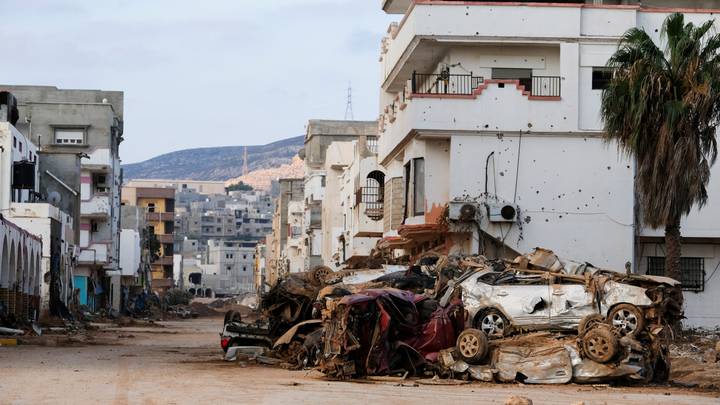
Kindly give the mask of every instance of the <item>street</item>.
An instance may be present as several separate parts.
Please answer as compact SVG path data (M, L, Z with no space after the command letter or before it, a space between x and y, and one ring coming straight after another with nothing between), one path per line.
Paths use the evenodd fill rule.
M215 403L243 403L266 404L306 403L311 404L368 403L416 404L431 398L452 403L463 403L481 400L487 403L503 404L510 396L519 395L532 399L535 404L574 404L584 400L585 405L608 403L641 404L654 403L693 404L720 403L718 395L667 387L617 388L600 385L535 386L512 384L472 384L456 386L439 386L419 385L409 381L400 385L395 382L346 382L326 381L315 371L292 371L264 366L246 366L222 361L217 335L223 318L212 317L181 321L162 322L160 326L100 327L85 344L58 345L54 347L29 345L0 348L0 393L0 404L79 403L150 404Z

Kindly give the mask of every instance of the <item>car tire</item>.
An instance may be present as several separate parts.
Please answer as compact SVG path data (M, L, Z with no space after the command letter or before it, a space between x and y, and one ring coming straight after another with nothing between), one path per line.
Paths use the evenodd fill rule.
M617 354L619 350L619 344L618 339L611 329L606 326L596 326L585 333L581 339L582 351L587 358L598 363L604 364L610 362Z
M620 333L621 336L628 336L634 338L643 330L645 325L644 312L637 307L631 304L619 304L612 309L607 315L606 322Z
M456 348L462 359L469 364L478 364L486 357L489 347L488 340L485 333L477 329L470 328L463 331L458 337L456 343Z
M238 311L232 310L226 312L224 319L224 325L235 322L239 323L242 319L241 315Z
M310 279L311 283L318 286L322 286L326 285L333 272L332 269L326 266L318 266L311 270Z
M509 322L502 312L496 309L488 309L481 314L477 319L475 327L485 333L489 339L498 339L507 335L510 329Z
M597 325L605 322L605 318L599 314L591 314L586 316L581 319L578 325L578 334L581 336L589 330Z

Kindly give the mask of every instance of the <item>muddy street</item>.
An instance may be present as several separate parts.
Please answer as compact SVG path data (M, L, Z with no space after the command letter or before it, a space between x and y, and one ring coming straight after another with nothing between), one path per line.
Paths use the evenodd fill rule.
M161 322L160 326L102 327L93 333L89 344L46 346L24 345L13 347L0 347L0 404L74 403L153 404L212 403L250 403L259 404L294 403L329 404L340 403L380 403L409 404L439 397L453 404L482 400L487 403L503 404L511 395L520 395L532 399L535 404L574 404L582 401L586 404L637 404L656 403L691 404L720 403L719 395L668 387L618 388L601 385L536 386L513 384L496 385L476 383L458 386L434 386L417 384L413 382L343 382L327 381L318 373L310 371L292 371L264 366L243 366L222 361L217 337L223 318L211 317L183 321Z

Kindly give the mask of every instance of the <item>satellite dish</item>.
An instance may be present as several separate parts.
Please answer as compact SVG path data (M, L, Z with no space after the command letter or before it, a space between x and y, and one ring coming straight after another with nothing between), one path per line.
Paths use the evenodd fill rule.
M49 193L48 198L48 202L54 206L58 206L61 200L61 196L59 192L55 191L53 191Z

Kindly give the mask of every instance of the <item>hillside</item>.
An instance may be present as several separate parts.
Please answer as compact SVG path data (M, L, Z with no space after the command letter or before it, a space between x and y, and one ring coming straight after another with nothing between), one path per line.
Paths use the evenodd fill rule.
M304 173L304 168L303 161L297 156L292 158L291 162L275 167L250 171L248 175L235 178L226 181L226 186L242 182L253 187L255 189L269 191L271 190L272 181L282 178L302 178Z
M243 156L244 146L219 147L188 149L167 153L139 163L123 165L125 180L145 178L166 179L212 180L223 181L242 176ZM263 145L248 146L248 168L250 172L278 168L292 163L293 158L303 145L304 137L298 136Z

